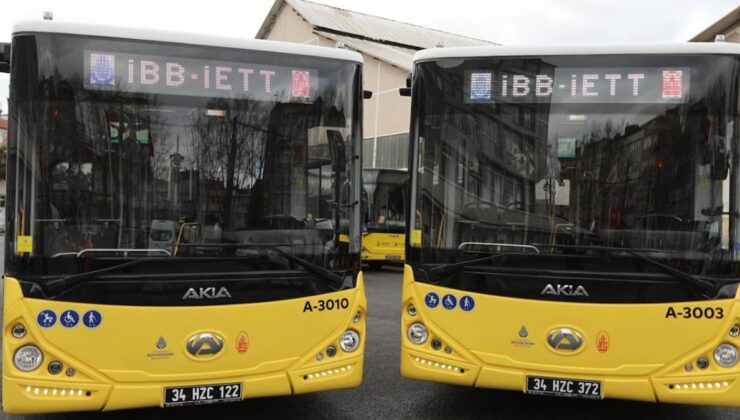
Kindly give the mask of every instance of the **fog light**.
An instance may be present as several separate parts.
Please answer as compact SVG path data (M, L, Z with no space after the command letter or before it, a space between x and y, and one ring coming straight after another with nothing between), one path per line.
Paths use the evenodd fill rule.
M330 357L334 357L336 354L336 347L332 345L332 346L327 347L326 352L327 356Z
M434 338L436 339L432 339L431 343L431 347L435 350L440 350L442 346L442 342L438 339Z
M317 353L315 357L316 361L322 361L324 357L322 353Z
M358 332L354 330L350 329L345 331L340 339L340 346L343 351L348 352L352 352L356 350L359 346L360 342L360 337Z
M736 365L738 361L738 349L734 346L728 343L724 343L717 347L714 352L714 359L719 365L727 368L732 367Z
M39 367L43 360L43 356L39 348L33 345L26 345L16 351L14 357L14 363L16 368L22 371L27 372L33 371Z
M73 377L75 374L76 373L74 369L72 368L68 368L65 373L67 377Z
M361 319L361 314L359 311L354 315L353 319L353 323L358 323Z
M417 312L417 311L414 305L413 304L409 304L407 308L407 313L411 316L416 316Z
M685 366L685 371L689 372L693 370L693 366L692 363L687 363Z
M413 343L417 345L423 344L427 340L428 336L428 332L426 328L423 324L419 323L414 323L409 326L407 333L407 338Z
M48 372L53 375L56 375L62 372L63 366L61 362L57 361L53 361L49 363L48 368Z
M23 324L19 323L15 324L12 328L12 336L19 339L22 338L26 335L27 331L25 326Z
M703 370L708 368L709 364L709 361L705 358L699 358L696 363L698 368Z

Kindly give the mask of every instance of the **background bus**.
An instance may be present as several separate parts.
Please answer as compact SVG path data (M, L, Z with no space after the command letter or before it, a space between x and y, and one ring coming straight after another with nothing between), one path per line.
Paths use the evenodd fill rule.
M409 213L422 215L407 231L420 233L416 241L408 241L404 274L401 371L404 377L480 387L520 390L531 394L600 399L605 397L665 402L740 405L738 353L740 331L737 289L740 195L738 92L740 46L723 43L663 46L543 48L449 48L424 51L416 54L412 92L411 196Z
M363 175L364 195L363 199L366 203L364 210L364 218L362 250L361 257L363 262L376 269L386 263L398 263L403 261L404 257L406 217L406 212L408 200L407 185L407 171L396 169L363 169Z
M12 41L9 155L3 345L3 406L10 413L124 409L145 406L173 406L232 401L261 396L304 393L359 385L362 377L366 302L360 267L360 205L362 171L353 156L361 152L361 56L350 51L279 43L46 22L17 24Z

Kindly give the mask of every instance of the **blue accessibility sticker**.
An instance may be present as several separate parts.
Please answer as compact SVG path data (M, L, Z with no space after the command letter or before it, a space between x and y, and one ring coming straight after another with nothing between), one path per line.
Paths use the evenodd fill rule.
M455 308L457 304L457 300L455 296L451 294L448 294L443 297L442 303L445 308L446 309L451 310Z
M83 316L83 324L89 328L94 328L100 325L102 321L102 315L98 311L94 310L88 310Z
M75 327L79 321L79 314L72 310L66 310L60 314L60 322L64 327L69 328Z
M438 306L439 304L439 297L436 293L432 292L429 292L425 297L425 301L426 305L430 308L434 308Z
M461 297L459 303L460 308L464 311L468 312L474 309L475 305L475 303L474 299L470 296L464 295L466 296Z
M47 309L40 312L37 317L37 321L40 326L44 328L49 328L53 326L56 322L57 316L52 310Z

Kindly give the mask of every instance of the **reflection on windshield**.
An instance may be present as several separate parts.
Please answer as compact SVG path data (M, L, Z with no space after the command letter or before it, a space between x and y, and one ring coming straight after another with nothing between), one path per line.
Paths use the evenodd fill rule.
M132 250L161 250L178 257L248 256L252 250L234 245L255 243L270 244L324 268L345 269L352 263L347 258L347 242L339 237L348 234L349 207L341 205L350 201L349 170L353 124L354 65L319 60L313 64L310 98L307 85L299 86L304 90L285 93L276 81L272 87L272 100L267 96L237 98L158 94L141 91L90 89L80 81L82 54L40 73L40 80L28 79L27 84L48 87L41 99L24 100L19 112L21 127L40 127L35 135L27 128L18 146L23 159L18 169L17 236L32 236L32 257L51 258L78 254L82 249L118 250L85 255L121 256ZM294 65L289 57L262 54L276 66ZM189 47L189 54L207 54L208 49ZM163 48L147 43L146 48ZM70 39L73 46L82 41Z
M733 261L733 244L739 242L736 222L728 216L737 212L737 168L732 166L738 152L735 116L737 97L733 90L738 76L736 59L727 57L655 58L615 57L552 57L522 60L486 59L419 64L418 78L426 100L420 105L419 158L415 190L416 210L422 215L420 247L412 250L410 260L429 263L452 262L471 258L470 253L593 254L596 249L626 248L665 260L681 271L700 273L733 272L725 263ZM609 81L619 79L645 90L645 99L637 101L638 90L609 91Z

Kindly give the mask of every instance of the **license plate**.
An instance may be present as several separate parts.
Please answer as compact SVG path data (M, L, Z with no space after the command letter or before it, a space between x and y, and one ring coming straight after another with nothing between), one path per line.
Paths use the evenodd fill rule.
M602 395L601 382L597 381L555 378L543 377L527 376L526 393L530 394L591 399L601 399Z
M166 387L164 391L164 406L169 407L218 403L242 401L242 383L225 383L227 384L202 385L175 387Z
M401 260L400 256L390 255L385 256L386 260L394 260L396 261Z

